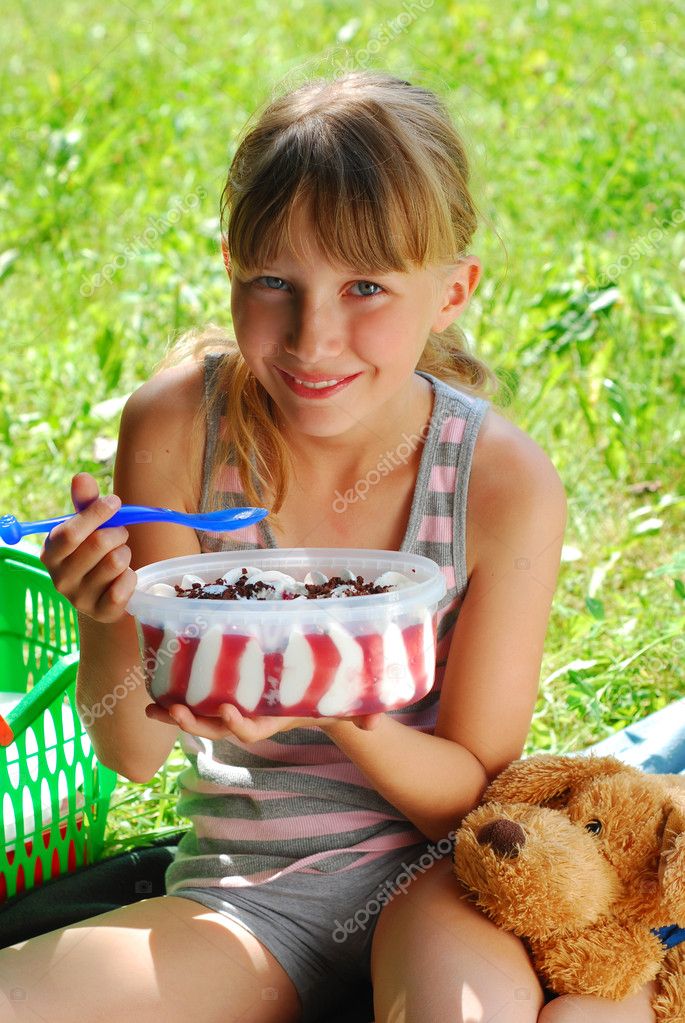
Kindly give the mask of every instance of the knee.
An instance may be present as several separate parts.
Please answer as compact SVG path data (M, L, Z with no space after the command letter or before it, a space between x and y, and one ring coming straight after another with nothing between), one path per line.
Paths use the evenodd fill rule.
M597 1001L586 996L570 995L563 995L555 998L543 1007L538 1017L538 1023L586 1023L590 1018L600 1020L604 1019L604 1015L598 1009L596 1005L592 1008L587 1003ZM609 1003L613 1005L618 1003Z
M577 999L572 996L559 996L548 1003L543 1007L538 1017L538 1023L574 1023L578 1023L583 1018L578 1015L578 1010Z
M655 1023L655 1017L652 1005L652 998L655 989L653 984L649 984L631 997L618 1001L608 1000L586 995L565 995L557 997L543 1007L538 1018L538 1023L586 1023L590 1019L599 1023Z
M377 924L372 944L371 967L374 990L374 1005L377 1023L404 1020L408 1023L443 1023L447 1021L498 1020L508 1023L536 1023L543 1000L542 990L525 948L517 937L498 928L474 905L460 898L461 891L447 869L430 868L436 873L413 881L406 894L395 899L383 909Z
M538 1023L587 1023L588 1018L588 996L561 995L547 1003L542 1009L538 1017ZM592 1018L602 1018L593 1016Z

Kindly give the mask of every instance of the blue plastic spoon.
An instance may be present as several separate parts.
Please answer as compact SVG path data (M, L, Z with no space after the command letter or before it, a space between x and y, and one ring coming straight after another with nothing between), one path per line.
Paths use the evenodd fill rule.
M122 505L108 520L96 528L100 529L151 521L161 521L174 523L194 528L220 532L236 530L255 524L269 514L268 508L241 507L205 513L188 514L166 508L130 505ZM13 545L19 542L23 536L35 533L49 533L52 528L73 517L74 513L51 519L21 523L13 515L6 515L0 518L0 538L7 544Z

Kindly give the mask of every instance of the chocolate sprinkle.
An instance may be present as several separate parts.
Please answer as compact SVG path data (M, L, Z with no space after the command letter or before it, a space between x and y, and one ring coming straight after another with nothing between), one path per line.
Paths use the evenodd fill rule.
M174 588L178 597L220 600L257 599L256 595L268 590L275 594L275 588L269 584L259 581L253 583L247 581L247 569L243 568L241 577L232 584L222 583L221 578L216 579L214 583L208 584L193 583L190 588L184 589L174 583ZM316 584L304 584L307 591L303 596L307 599L328 599L332 590L342 585L354 591L349 596L386 593L393 588L389 586L377 586L372 582L364 582L363 577L359 575L353 580L344 579L339 576L333 576L326 583ZM206 592L207 584L211 587L222 586L222 592ZM295 594L283 593L282 600L291 600L296 598Z

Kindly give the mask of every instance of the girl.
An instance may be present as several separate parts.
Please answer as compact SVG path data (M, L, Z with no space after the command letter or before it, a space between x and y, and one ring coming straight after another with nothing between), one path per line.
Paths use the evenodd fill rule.
M590 999L545 1000L522 945L464 901L451 868L451 834L494 776L522 752L536 697L544 638L559 565L565 518L564 489L547 455L481 397L494 377L467 349L457 321L479 281L482 264L466 251L478 225L465 150L445 108L432 92L382 72L362 71L310 82L271 103L237 148L223 193L223 253L230 282L234 340L212 328L180 349L193 357L168 364L131 396L123 412L112 496L99 497L95 479L81 472L71 481L76 517L52 531L41 555L56 585L80 611L81 653L77 693L98 758L130 780L147 782L164 763L179 735L190 763L180 780L179 812L193 822L165 876L167 892L0 952L0 977L24 998L4 1003L2 1019L119 1021L130 1011L142 1020L272 1023L328 1019L355 982L372 979L375 1023L408 1023L651 1020L647 992L621 1005ZM439 612L436 682L429 696L402 710L357 719L246 717L227 704L218 718L196 717L182 704L165 711L151 703L142 684L100 716L92 710L140 660L134 624L124 609L136 583L135 569L156 560L216 549L261 547L358 547L418 551L439 562L448 584ZM246 504L267 506L271 515L252 530L218 535L158 524L98 530L121 501L191 510ZM334 389L308 390L306 382L345 381Z

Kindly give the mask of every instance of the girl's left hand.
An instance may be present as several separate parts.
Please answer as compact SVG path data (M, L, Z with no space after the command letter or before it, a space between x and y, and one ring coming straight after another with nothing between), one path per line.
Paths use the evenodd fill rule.
M318 727L325 731L328 725L339 722L341 718L268 716L245 717L234 705L222 704L219 709L220 717L196 716L185 704L173 704L168 710L153 702L145 707L146 717L169 724L176 724L186 732L212 740L216 740L232 736L247 744L269 738L275 733L301 727ZM362 730L371 730L378 726L383 715L379 713L357 716L345 719L353 723Z

